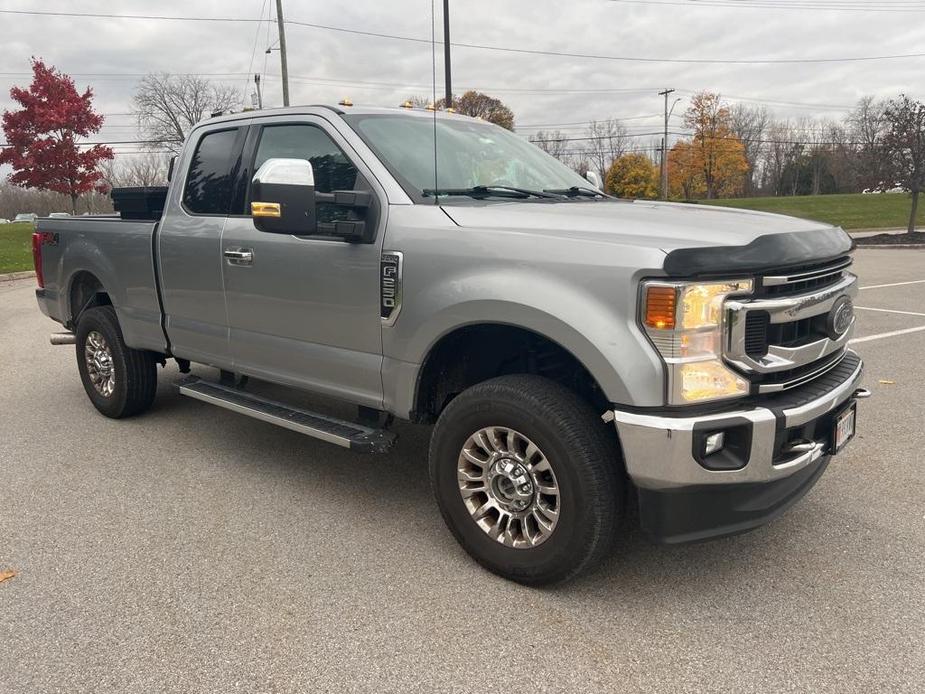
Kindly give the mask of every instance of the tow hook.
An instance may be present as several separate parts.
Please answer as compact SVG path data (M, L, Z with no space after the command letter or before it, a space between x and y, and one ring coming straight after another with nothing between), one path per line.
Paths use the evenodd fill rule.
M51 345L71 345L76 344L76 336L70 332L63 332L51 334L50 339Z
M868 389L864 388L857 388L853 394L853 398L860 400L867 399L871 397L872 393Z

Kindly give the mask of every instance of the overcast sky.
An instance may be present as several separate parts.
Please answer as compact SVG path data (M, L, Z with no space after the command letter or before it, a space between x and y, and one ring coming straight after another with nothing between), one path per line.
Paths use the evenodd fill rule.
M846 58L925 53L925 0L451 0L452 41L501 47L652 59L743 61ZM580 135L578 122L609 117L627 118L631 132L647 133L660 129L660 88L673 87L682 98L703 89L718 91L730 100L746 99L766 102L780 116L840 117L864 94L887 97L903 92L925 99L925 57L843 63L733 64L643 62L525 54L454 46L453 79L456 93L473 87L501 98L514 110L519 131L527 133L546 125ZM4 47L0 57L0 110L14 106L7 93L12 83L27 84L30 56L39 56L74 77L79 87L93 86L97 109L108 116L100 140L131 140L137 136L129 110L137 75L148 72L239 73L212 79L234 83L250 99L252 72L264 72L265 105L281 105L279 53L265 54L266 46L275 43L275 24L38 16L0 14ZM431 45L292 25L287 28L292 103L334 103L348 95L356 103L394 106L411 94L431 94ZM285 0L286 19L344 28L427 39L431 36L431 0ZM266 19L276 0L124 1L1 0L0 9ZM443 91L442 48L437 46L437 94ZM438 35L442 32L441 0L436 0ZM854 12L844 7L878 8Z

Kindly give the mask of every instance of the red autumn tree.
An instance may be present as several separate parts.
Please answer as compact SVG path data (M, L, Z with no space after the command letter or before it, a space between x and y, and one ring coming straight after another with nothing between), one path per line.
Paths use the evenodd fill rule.
M81 148L76 140L100 131L104 118L92 110L92 91L89 87L83 94L79 94L72 79L37 59L32 59L33 80L28 89L13 87L10 91L11 98L22 106L20 110L3 112L2 125L7 145L0 150L0 164L10 164L15 172L8 177L11 183L24 187L49 190L70 196L74 214L79 196L92 190L104 191L103 177L98 168L99 161L114 158L111 148L100 145Z

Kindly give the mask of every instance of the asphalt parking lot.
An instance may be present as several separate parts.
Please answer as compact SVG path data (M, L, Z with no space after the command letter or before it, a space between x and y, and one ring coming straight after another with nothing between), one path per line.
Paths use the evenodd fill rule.
M537 591L488 575L466 556L445 529L430 493L426 472L427 428L402 425L397 450L385 457L364 457L176 395L174 367L162 372L156 408L142 418L118 422L98 416L82 391L71 347L50 347L46 336L57 327L36 309L31 280L0 284L0 571L15 568L16 577L0 584L0 693L102 692L537 691L909 692L925 690L925 302L925 250L859 250L855 269L861 277L856 348L867 362L866 383L875 396L860 405L858 436L799 505L773 524L743 536L686 547L656 547L630 526L603 570L566 585Z

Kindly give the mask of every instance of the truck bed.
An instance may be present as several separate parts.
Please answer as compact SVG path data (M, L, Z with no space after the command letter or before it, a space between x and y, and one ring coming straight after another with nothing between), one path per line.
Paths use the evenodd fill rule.
M44 235L41 260L45 286L37 291L40 305L45 314L70 328L73 315L82 307L77 305L74 287L95 277L110 296L127 344L133 348L166 351L166 341L161 324L161 313L155 273L154 238L158 221L122 220L118 215L61 218L43 218L38 220L36 231Z

